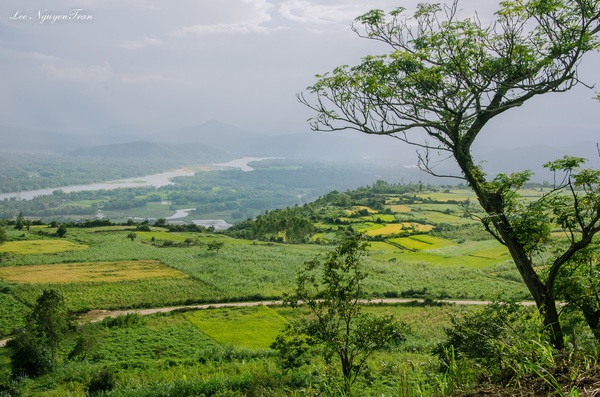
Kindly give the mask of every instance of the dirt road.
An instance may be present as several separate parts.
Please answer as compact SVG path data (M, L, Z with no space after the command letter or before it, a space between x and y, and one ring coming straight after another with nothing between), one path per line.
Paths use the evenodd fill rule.
M109 317L115 317L128 314L137 313L141 315L148 315L158 313L166 313L177 310L199 310L212 308L235 307L242 307L282 305L282 301L277 300L275 301L234 302L226 303L219 303L195 305L191 305L144 309L112 310L93 310L79 317L83 321L97 322ZM364 301L365 304L388 304L418 302L424 302L420 299L386 298L384 299L375 299L368 301ZM460 305L486 305L492 303L488 301L462 300L436 300L435 302ZM521 303L526 306L532 306L536 304L531 301L526 301ZM4 347L8 339L0 340L0 347Z

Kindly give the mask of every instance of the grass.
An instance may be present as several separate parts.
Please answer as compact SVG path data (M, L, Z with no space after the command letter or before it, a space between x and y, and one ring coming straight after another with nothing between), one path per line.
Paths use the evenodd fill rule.
M203 310L185 314L189 321L213 339L222 345L235 346L247 348L267 349L287 323L283 317L269 307L263 306L253 307L214 309Z
M51 264L24 266L15 266L0 268L0 277L6 281L20 283L52 283L56 284L86 282L110 282L158 278L180 278L189 276L179 271L168 267L158 261L152 260L109 262L94 262Z
M25 315L29 310L24 304L15 300L12 296L5 293L0 293L0 338L12 332L14 328L18 327L23 325L23 319Z
M57 239L55 240L34 240L14 241L6 242L0 246L0 251L9 253L22 255L37 254L51 254L65 252L65 251L82 250L88 248L86 245L78 244L65 239Z
M188 277L175 279L152 279L106 283L102 282L86 283L51 284L16 284L11 287L11 293L15 299L28 305L33 305L38 297L43 293L44 289L56 289L63 294L67 308L75 312L83 312L94 309L144 308L170 306L204 302L215 302L228 300L228 294L221 290L194 279Z
M232 301L275 300L294 289L297 272L304 263L330 251L332 247L313 245L266 244L207 233L170 233L157 227L151 232L137 232L138 238L132 241L126 237L132 228L120 227L82 229L70 228L66 239L59 240L87 246L89 249L46 254L13 255L4 258L4 271L13 272L19 267L33 269L39 283L15 283L10 288L10 293L19 304L32 305L45 288L56 288L62 292L70 310L80 312L95 309L141 308ZM408 252L385 242L372 242L367 269L371 274L366 286L367 292L375 296L398 296L407 290L428 288L434 296L490 300L497 298L503 291L512 296L527 296L522 283L515 280L511 273L487 271L507 262L508 256L501 246L492 240L450 245L448 240L425 235L415 235L409 240L414 244L421 244L423 251ZM128 271L126 267L111 274L95 269L98 280L114 280L110 282L91 281L84 274L87 267L95 264L154 263L154 269L166 270L170 276L159 278L142 278L144 270ZM216 239L225 243L219 254L207 250L205 245L159 248L148 243L152 237L181 242L189 238L205 244ZM63 269L67 274L59 281L44 280L38 275L47 274L51 277L53 271ZM6 313L9 318L17 316Z
M445 192L430 192L416 195L418 197L424 199L430 199L443 202L454 200L455 201L464 201L468 199L475 200L476 198L475 194L470 190L466 190L455 189Z
M201 350L215 346L215 342L187 320L183 314L157 315L150 316L145 323L133 328L111 328L103 336L102 346L94 354L94 361L111 363L118 362L141 363L146 362L153 363L157 360L163 361L168 360L186 361L192 359Z

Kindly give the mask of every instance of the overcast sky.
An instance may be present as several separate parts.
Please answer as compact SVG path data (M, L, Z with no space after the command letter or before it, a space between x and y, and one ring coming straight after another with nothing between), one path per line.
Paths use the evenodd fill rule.
M73 0L2 0L0 4L0 124L15 127L68 131L90 130L124 124L144 124L167 128L188 126L214 119L258 132L289 133L309 130L306 120L311 113L296 101L295 95L314 82L314 75L328 71L340 64L357 64L363 55L383 53L385 48L374 42L358 38L349 28L355 17L373 8L389 9L402 5L411 10L418 1L360 0ZM499 136L517 136L522 142L541 138L548 143L563 142L566 133L572 141L597 141L599 137L600 104L591 99L594 92L582 87L570 93L541 98L498 121L494 127ZM582 67L582 78L592 85L600 82L600 57L595 53ZM484 15L495 8L496 1L463 0L460 4L469 13L475 7ZM70 14L76 18L52 22L52 16ZM521 133L534 127L539 135Z

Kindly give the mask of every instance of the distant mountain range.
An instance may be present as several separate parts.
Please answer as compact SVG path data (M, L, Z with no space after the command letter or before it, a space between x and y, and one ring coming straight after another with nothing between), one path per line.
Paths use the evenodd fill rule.
M46 152L75 156L90 156L106 158L123 158L170 159L183 160L197 163L225 161L244 156L324 159L350 161L361 159L379 159L413 168L417 161L416 148L385 136L371 136L355 132L318 133L312 132L278 135L266 135L213 120L201 124L189 127L173 129L161 129L157 126L132 126L124 125L82 134L74 134L46 131L36 131L0 126L1 151ZM599 168L600 159L595 142L586 142L558 148L541 145L511 149L493 150L475 154L475 160L483 165L485 171L491 175L501 172L508 173L531 168L541 178L547 180L553 175L543 171L540 165L567 154L589 158L593 167ZM448 160L441 163L436 170L441 173L459 174L452 161ZM434 156L439 160L445 157Z

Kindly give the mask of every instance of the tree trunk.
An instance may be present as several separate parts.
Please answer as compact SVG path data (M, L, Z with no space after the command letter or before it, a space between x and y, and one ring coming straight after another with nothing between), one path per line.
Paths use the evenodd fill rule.
M455 159L462 170L468 183L475 193L479 202L490 219L496 231L508 250L523 280L536 303L538 309L543 318L543 324L550 337L551 343L559 350L564 348L563 334L559 321L555 298L552 292L552 287L544 284L535 270L532 262L522 245L518 240L505 213L503 199L500 192L490 191L485 176L479 168L475 166L470 154L464 149L454 151Z
M600 342L600 310L594 310L583 307L581 310L585 318L588 325L592 331L596 339Z

